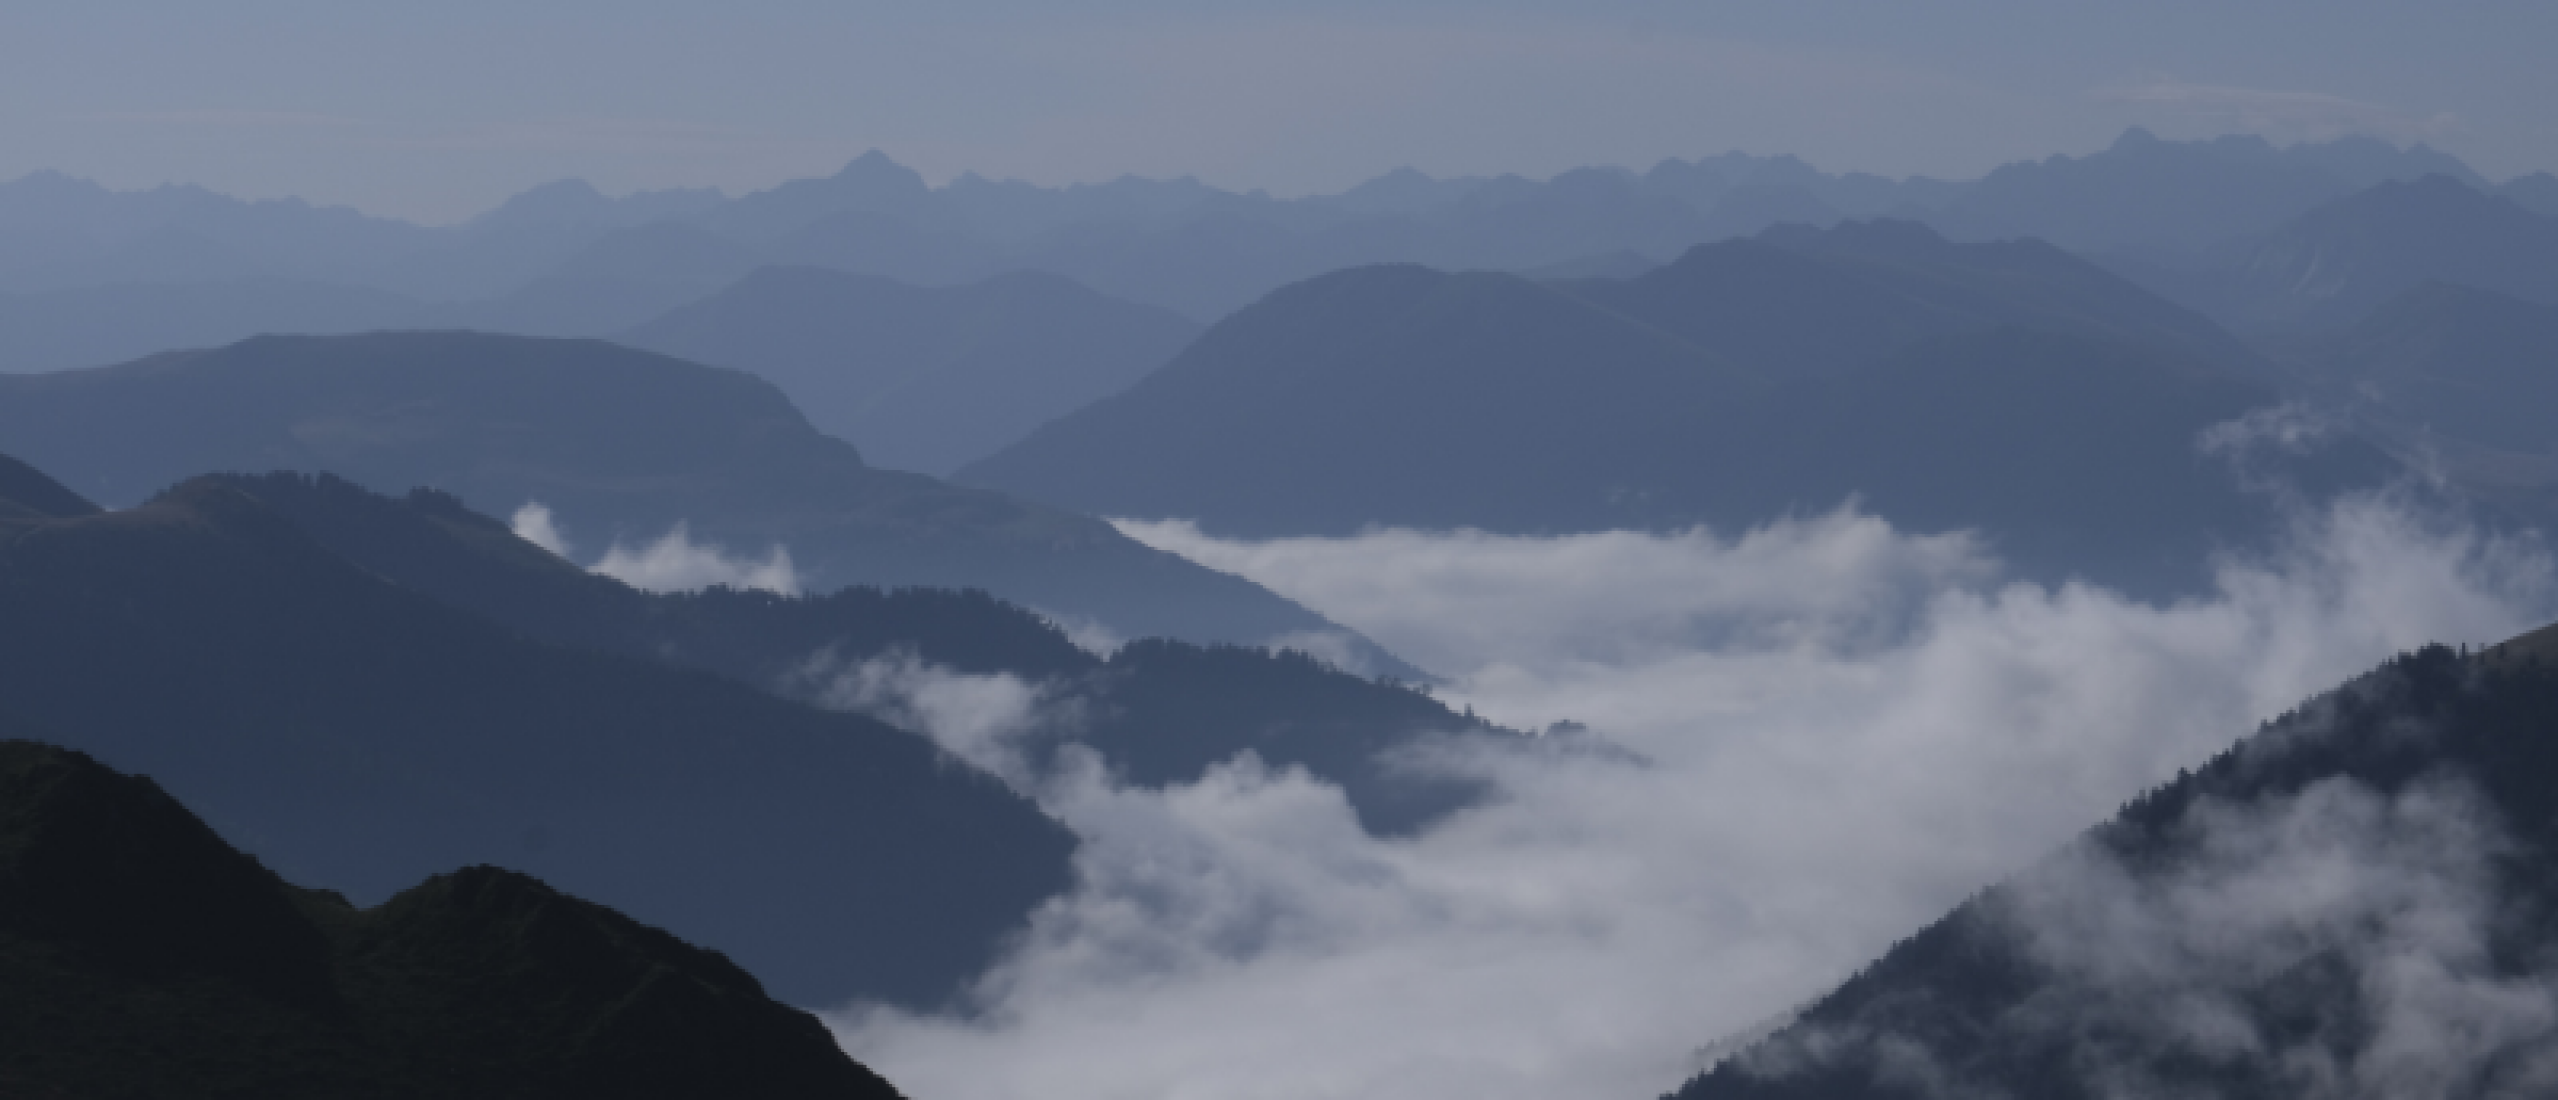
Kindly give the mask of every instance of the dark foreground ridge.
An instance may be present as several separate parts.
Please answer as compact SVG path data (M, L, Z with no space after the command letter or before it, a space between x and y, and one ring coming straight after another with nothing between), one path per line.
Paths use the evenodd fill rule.
M295 888L229 844L148 779L122 775L77 752L15 739L0 743L0 988L0 1094L25 1097L342 1096L896 1098L896 1089L843 1054L816 1018L769 999L755 979L721 956L515 873L481 865L434 877L366 911L329 892Z
M434 872L482 862L513 866L692 940L723 945L792 1003L822 1007L864 997L932 1005L982 968L1034 907L1069 885L1073 836L995 778L952 760L921 737L857 715L823 712L720 677L655 661L548 645L399 585L334 554L248 493L206 478L123 512L0 521L0 720L160 782L222 832L287 877L374 904Z
M2558 1049L2550 966L2558 945L2558 626L2467 656L2437 645L2401 657L2297 708L2203 766L2144 796L2040 865L1984 893L1900 944L1774 1035L1686 1083L1675 1100L1852 1100L1954 1096L2080 1098L2120 1095L2201 1096L2240 1100L2336 1095L2549 1096Z

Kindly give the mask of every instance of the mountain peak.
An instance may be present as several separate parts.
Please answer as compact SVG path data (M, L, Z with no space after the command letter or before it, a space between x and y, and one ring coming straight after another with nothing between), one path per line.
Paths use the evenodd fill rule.
M862 185L867 188L922 194L930 190L919 173L896 162L875 147L854 158L832 177L836 182Z
M2109 147L2108 152L2128 152L2153 147L2164 143L2148 128L2135 125L2126 128Z

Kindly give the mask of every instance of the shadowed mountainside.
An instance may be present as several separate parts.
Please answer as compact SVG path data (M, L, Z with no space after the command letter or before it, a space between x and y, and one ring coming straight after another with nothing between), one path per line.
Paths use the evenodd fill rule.
M918 737L858 716L822 713L704 673L540 643L350 565L239 488L206 479L119 513L0 519L0 712L19 729L152 775L230 837L291 877L372 903L436 870L505 862L688 938L724 945L788 1000L813 1005L864 996L931 1004L978 971L1031 908L1066 885L1073 838L994 778L957 764Z
M1045 770L1068 743L1094 748L1124 781L1150 786L1195 780L1209 767L1249 750L1273 767L1299 766L1341 785L1366 826L1381 835L1411 832L1484 794L1480 783L1398 766L1397 753L1448 737L1492 737L1514 745L1516 735L1451 711L1416 690L1346 674L1296 654L1158 640L1131 643L1102 659L1076 647L1051 623L978 591L849 588L824 596L793 597L718 587L690 594L650 594L576 568L442 494L422 489L395 500L335 478L274 474L215 478L281 513L325 547L378 577L488 618L538 640L713 671L782 696L823 705L860 706L841 689L847 676L900 674L909 663L965 676L1010 676L1040 695L1038 721L1017 733L1032 762Z
M1348 632L1253 584L1141 546L1096 519L864 464L853 446L817 433L777 389L750 376L599 342L449 333L392 333L330 338L262 337L212 351L172 353L114 367L0 378L0 450L25 458L94 500L127 506L199 472L330 471L386 493L433 486L488 514L509 515L530 501L548 505L580 551L599 558L609 544L641 544L685 523L694 537L752 557L786 546L806 589L858 584L983 588L1067 620L1098 622L1111 632L1254 644L1289 634ZM1380 670L1419 676L1369 644L1350 641Z
M2439 645L2399 658L2286 714L2205 765L2147 794L2052 858L1979 896L1899 945L1774 1035L1679 1088L1676 1100L1915 1098L1975 1094L2071 1098L2140 1094L2267 1098L2318 1095L2505 1096L2543 1093L2553 1044L2543 1005L2558 897L2558 627L2465 657Z
M687 1097L725 1095L893 1100L897 1090L842 1054L817 1019L768 999L756 981L725 958L523 876L483 865L434 876L367 911L330 892L297 889L231 846L148 779L119 775L80 753L16 739L0 742L0 986L0 1090L16 1096L271 1096Z
M2506 511L2550 529L2558 529L2558 427L2546 413L2558 404L2558 306L2448 283L2430 283L2405 291L2345 329L2298 341L2288 352L2295 368L2322 395L2414 466L2428 470Z
M1978 528L2030 576L2080 576L2153 594L2200 585L2214 549L2264 545L2281 527L2280 511L2239 476L2282 478L2313 498L2390 478L2394 462L2349 439L2310 454L2214 451L2204 433L2278 403L2263 360L2202 318L2043 244L1956 245L1902 222L1814 231L1788 229L1705 248L1634 280L1535 284L1512 276L1396 267L1350 270L1290 287L1214 327L1160 372L962 471L962 479L1109 516L1195 518L1222 535L1347 534L1371 524L1529 532L1707 524L1730 530L1856 499L1873 512L1917 529Z
M722 291L616 336L621 343L756 374L782 389L821 431L857 443L875 464L943 476L1020 438L1040 424L1117 390L1159 366L1196 335L1199 326L1176 314L1099 295L1061 276L1018 272L965 286L927 289L880 278L812 268L764 268Z
M2447 176L2435 175L2411 182L2388 182L2319 207L2286 224L2257 243L2227 270L2210 275L2215 312L2248 330L2276 332L2329 329L2349 324L2384 302L2430 281L2459 284L2549 304L2558 303L2558 220L2533 213L2508 198L2483 192Z

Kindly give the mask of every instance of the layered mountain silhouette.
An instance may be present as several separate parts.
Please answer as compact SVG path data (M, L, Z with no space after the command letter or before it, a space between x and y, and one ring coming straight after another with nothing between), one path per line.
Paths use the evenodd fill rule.
M426 875L481 862L514 866L692 940L718 944L797 1004L833 1004L858 996L931 1004L981 967L1034 906L1067 885L1072 836L994 778L957 763L917 736L856 715L825 713L711 674L540 642L349 563L236 485L196 480L124 512L94 513L11 465L12 504L0 519L0 724L153 776L221 831L291 878L375 904Z
M2008 165L1975 182L1824 173L1791 156L1726 155L1666 160L1646 171L1581 168L1541 181L1512 176L1434 179L1406 168L1337 194L1288 199L1223 191L1191 179L1135 179L1052 188L966 175L937 188L874 150L834 173L732 198L707 190L650 192L609 199L578 180L546 183L463 225L431 228L296 202L246 203L191 187L123 193L45 172L0 187L0 290L49 291L133 280L101 273L148 269L147 282L302 280L419 302L399 327L474 327L543 335L602 336L712 292L760 264L819 266L931 286L961 285L1024 269L1064 275L1102 293L1211 322L1281 286L1345 267L1404 261L1451 269L1535 270L1621 252L1660 257L1787 222L1816 226L1884 216L1921 220L1962 241L2034 236L2076 249L2188 265L2227 242L2257 238L2320 204L2381 183L2443 173L2483 189L2487 182L2445 154L2358 137L2278 149L2252 136L2170 143L2134 128L2105 151ZM276 329L245 311L192 342L213 345ZM0 358L0 369L53 369L102 361L48 361L31 368ZM2527 178L2510 186L2527 207L2544 194Z
M314 281L267 277L217 281L181 281L165 278L0 295L0 375L116 364L169 349L225 344L263 331L347 335L396 325L417 315L418 303L382 291Z
M22 740L0 741L0 984L0 1090L14 1096L272 1096L689 1097L723 1095L891 1100L898 1091L844 1055L817 1019L769 999L754 978L723 957L519 874L481 865L434 876L365 910L328 891L298 889L233 847L148 779L116 773L85 754Z
M2478 187L2487 183L2455 159L2420 144L2406 150L2366 135L2280 149L2254 135L2229 135L2210 141L2170 142L2135 126L2104 151L2081 157L2059 156L2004 165L1924 213L1928 223L1961 240L1984 240L2031 236L2079 251L2156 257L2199 254L2230 241L2256 237L2322 204L2388 181L2405 181L2441 173Z
M445 495L423 489L390 499L334 477L272 474L208 479L250 495L353 564L408 589L481 615L538 640L712 671L781 696L823 706L861 708L861 678L918 670L1012 678L1041 694L1043 719L1015 732L1024 756L1041 772L1054 771L1066 745L1090 747L1121 781L1152 787L1198 779L1207 769L1248 751L1273 768L1299 767L1341 786L1365 825L1379 834L1407 834L1489 793L1479 781L1418 769L1403 757L1437 742L1464 737L1524 748L1518 736L1447 708L1413 688L1345 674L1303 654L1153 639L1124 645L1104 659L1075 646L1055 625L979 591L849 588L828 595L794 598L721 588L686 594L650 594L576 568Z
M781 388L821 431L857 443L874 464L941 476L1016 441L1037 426L1124 387L1162 364L1198 333L1198 326L1169 311L1111 299L1054 274L1016 273L965 286L926 289L881 278L813 268L764 268L718 293L615 336L616 341L700 362L752 372Z
M2209 763L2144 796L2052 858L1979 896L1899 945L1775 1034L1679 1088L1680 1100L1758 1097L2108 1096L2130 1094L2278 1097L2331 1094L2484 1097L2541 1092L2554 1043L2534 991L2545 991L2558 889L2558 784L2558 632L2546 630L2467 656L2436 645L2399 658L2283 716Z
M1351 270L1290 287L1211 329L1160 372L962 471L962 479L1109 516L1193 518L1222 535L1347 534L1374 523L1527 532L1711 524L1726 530L1850 502L1918 529L1979 528L2030 575L2085 577L2154 593L2198 584L2213 549L2261 544L2280 521L2249 479L2284 479L2315 496L2391 477L2393 462L2349 439L2317 454L2256 454L2242 479L2230 449L2204 446L2205 433L2277 403L2268 363L2207 321L2044 244L1952 245L1920 226L1882 221L1819 231L1787 229L1696 250L1635 280L1537 284L1511 276L1396 267Z
M2290 351L2300 372L2318 391L2408 460L2460 484L2466 491L2545 527L2558 522L2558 429L2544 413L2558 400L2558 306L2449 283L2428 283L2391 298L2350 327L2301 342Z
M2448 176L2435 175L2411 182L2390 182L2319 207L2273 232L2221 274L2219 313L2251 329L2284 330L2331 328L2347 324L2388 299L2428 282L2454 283L2546 303L2558 303L2558 220L2535 214L2510 199L2483 192Z
M327 470L386 493L436 487L489 514L510 515L530 501L548 506L590 562L616 543L638 545L686 524L691 536L755 557L784 546L812 591L852 584L979 587L1066 619L1099 623L1122 636L1160 636L1250 644L1311 631L1349 637L1319 617L1250 583L1138 545L1098 520L865 464L853 446L816 432L777 389L748 375L603 343L452 333L393 333L334 338L261 337L216 350L163 355L114 367L0 378L0 450L23 457L95 500L127 506L201 471ZM1356 641L1378 670L1418 678L1386 654Z

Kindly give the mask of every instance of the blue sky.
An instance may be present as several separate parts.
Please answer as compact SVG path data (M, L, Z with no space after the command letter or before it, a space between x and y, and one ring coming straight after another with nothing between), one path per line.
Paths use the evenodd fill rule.
M432 222L465 217L534 182L580 175L611 191L692 184L742 190L825 171L874 146L940 180L964 170L1055 183L1139 173L1291 194L1336 189L1400 165L1444 175L1651 162L1731 150L1796 153L1825 168L1967 177L2009 159L2097 149L2134 122L2175 138L2248 130L2286 141L2356 130L2448 148L2495 178L2558 167L2558 68L2544 61L2558 34L2558 5L2259 2L2000 0L1883 3L1432 0L1326 3L1163 2L874 4L789 0L395 4L295 0L13 0L0 15L0 179L51 167L127 188L183 180L255 197L294 194Z

